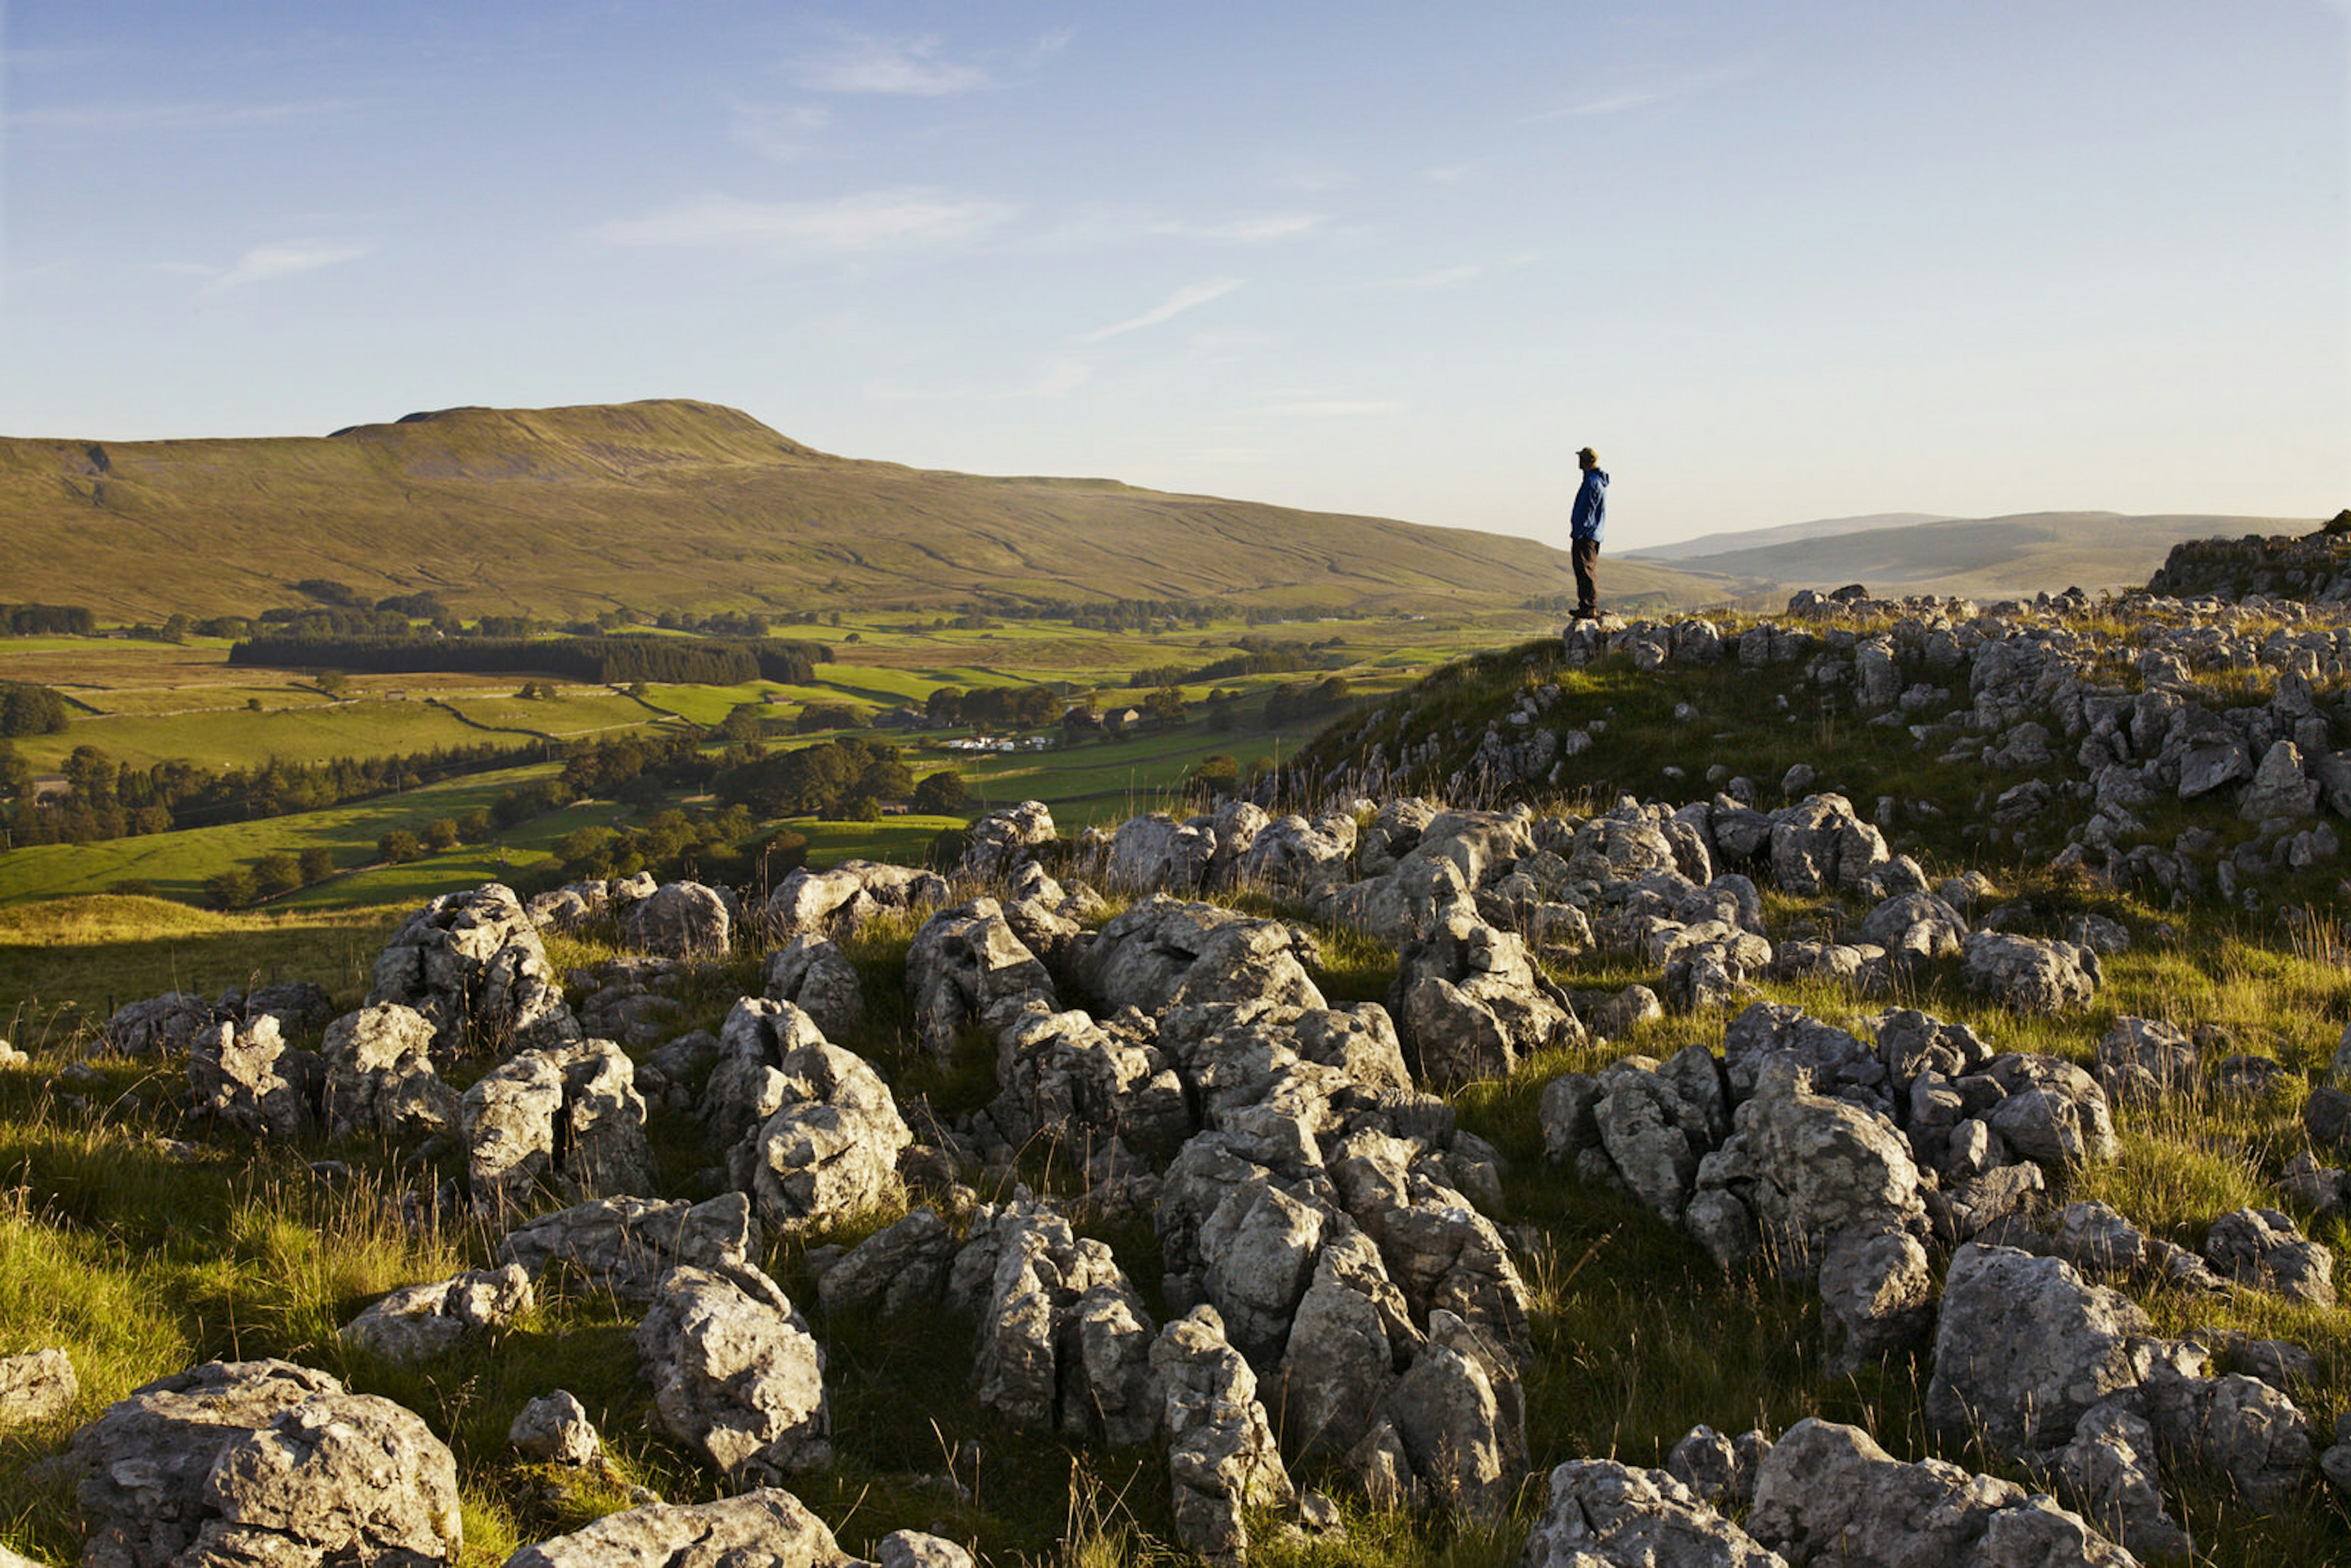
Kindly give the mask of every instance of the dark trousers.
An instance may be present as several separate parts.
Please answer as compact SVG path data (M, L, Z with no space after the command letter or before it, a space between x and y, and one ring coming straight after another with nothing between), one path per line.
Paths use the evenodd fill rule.
M1591 616L1596 614L1596 590L1595 569L1601 545L1595 539L1572 539L1572 562L1578 592L1577 616Z

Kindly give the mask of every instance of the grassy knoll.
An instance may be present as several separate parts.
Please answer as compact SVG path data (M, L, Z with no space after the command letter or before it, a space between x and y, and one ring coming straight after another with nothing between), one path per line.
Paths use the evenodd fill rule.
M364 989L374 954L403 912L393 907L223 915L155 898L98 895L67 898L0 909L0 1033L29 1048L70 1037L78 1024L101 1021L113 1004L176 989L214 994L230 986L308 978L342 996Z

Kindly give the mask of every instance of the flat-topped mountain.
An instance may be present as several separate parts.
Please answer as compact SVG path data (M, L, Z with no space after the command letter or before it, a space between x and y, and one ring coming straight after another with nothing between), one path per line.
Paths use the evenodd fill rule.
M309 437L110 442L0 438L0 578L11 600L88 604L108 617L250 612L287 601L290 582L328 577L373 597L433 590L456 612L574 617L611 607L791 609L836 604L936 606L994 594L1019 600L1214 599L1280 606L1491 604L1573 591L1566 555L1526 538L1136 488L1112 480L973 476L834 456L795 443L739 411L688 400L537 410L453 409ZM1620 565L1608 581L1615 602L1695 603L1715 597L1714 584L1673 569Z

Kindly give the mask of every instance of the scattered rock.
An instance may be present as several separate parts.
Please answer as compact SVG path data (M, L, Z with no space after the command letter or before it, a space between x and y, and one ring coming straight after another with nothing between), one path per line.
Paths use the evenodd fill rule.
M588 1467L597 1464L603 1455L601 1437L581 1403L568 1391L559 1390L526 1403L509 1427L508 1441L528 1458L568 1467Z
M349 1343L381 1359L401 1365L411 1365L443 1355L473 1333L503 1329L535 1304L535 1292L529 1272L517 1263L496 1270L471 1270L442 1281L396 1290L373 1303L341 1329L341 1337Z
M752 1264L711 1270L683 1264L664 1276L635 1337L659 1421L672 1436L700 1452L731 1482L757 1482L831 1464L832 1456L821 1354L804 1321L775 1283Z

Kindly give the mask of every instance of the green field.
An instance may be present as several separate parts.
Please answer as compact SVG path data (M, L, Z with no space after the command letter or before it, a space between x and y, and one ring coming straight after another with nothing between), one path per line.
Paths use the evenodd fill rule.
M501 789L560 770L551 762L484 773L324 810L79 845L34 845L0 854L0 904L100 893L126 880L144 881L168 898L200 900L205 880L219 872L250 864L266 853L325 847L341 866L373 862L379 837L396 829L416 831L432 820L487 809ZM384 896L406 899L411 894L405 884ZM329 883L307 892L320 895L340 883ZM328 901L345 904L368 901L346 896Z

